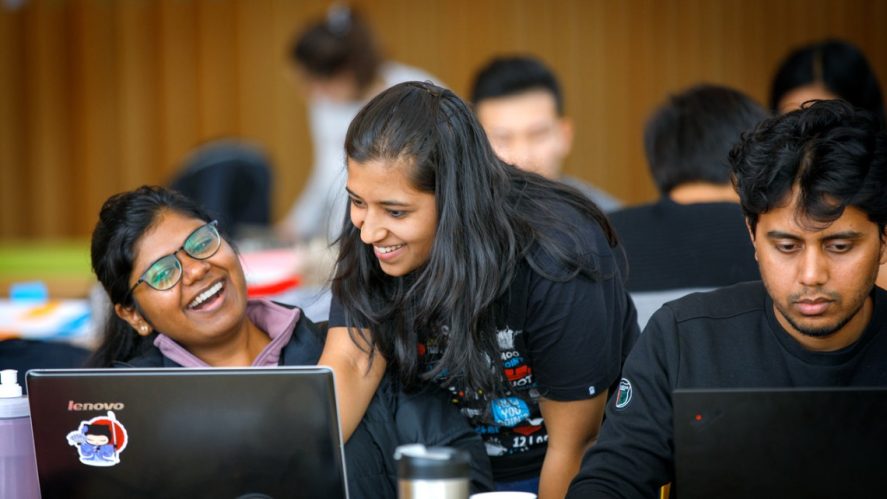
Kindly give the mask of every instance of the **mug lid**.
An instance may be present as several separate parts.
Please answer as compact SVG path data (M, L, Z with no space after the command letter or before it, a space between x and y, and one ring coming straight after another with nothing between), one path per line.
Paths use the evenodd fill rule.
M395 452L395 459L398 463L398 478L403 479L468 479L470 472L470 457L466 451L447 447L426 447L422 444L412 444L398 447Z

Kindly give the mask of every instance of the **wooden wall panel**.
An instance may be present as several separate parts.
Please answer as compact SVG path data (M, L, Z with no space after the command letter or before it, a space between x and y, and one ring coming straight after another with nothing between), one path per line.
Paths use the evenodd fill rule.
M274 140L274 123L267 118L274 115L276 82L282 77L280 62L283 58L283 49L269 50L268 47L276 47L274 33L265 23L274 16L274 6L268 2L243 1L237 4L234 32L240 34L249 34L249 36L237 36L235 50L238 69L234 75L237 95L237 109L239 125L243 135L264 144L272 144Z
M221 136L240 136L264 146L275 165L274 212L281 217L299 192L311 169L312 153L304 102L299 95L285 50L303 23L324 14L328 0L27 0L18 8L0 5L0 238L88 236L97 210L107 195L142 184L167 182L190 150L204 141ZM524 52L540 55L559 73L566 95L567 112L575 122L577 137L566 169L633 203L653 199L657 195L646 171L641 136L646 117L669 94L701 81L733 85L763 102L767 97L770 75L790 47L828 36L844 37L859 45L868 55L883 83L887 78L887 2L877 0L625 0L353 0L374 27L390 58L424 68L465 97L473 72L494 54Z
M25 114L25 77L21 74L25 68L24 41L24 24L20 17L0 8L0 234L24 235L27 220L13 207L25 205L27 199L24 195L27 190L22 188L25 184L25 146L22 141L24 125L22 121Z
M127 166L121 163L121 144L125 135L122 131L118 110L121 106L120 99L124 89L119 70L122 61L132 55L121 53L117 32L125 28L118 23L117 9L123 3L82 1L72 3L73 9L70 46L69 50L73 85L66 98L71 110L69 122L73 163L77 168L59 170L58 175L73 172L75 177L65 180L65 187L73 187L71 194L76 194L80 199L69 196L65 199L69 213L77 218L71 221L78 234L88 233L94 225L102 200L124 187L122 171Z
M25 9L23 21L25 28L24 66L17 69L25 80L25 105L22 116L17 116L15 122L24 128L21 138L26 149L23 163L16 168L22 168L24 175L20 187L24 192L19 205L3 206L26 219L20 236L48 237L72 232L72 206L79 193L73 192L69 181L72 173L82 175L84 165L72 153L72 128L70 124L70 90L75 83L71 73L69 26L73 10L69 5L59 2L44 2Z
M197 5L196 19L197 23L197 100L199 112L199 137L214 137L240 133L237 76L241 69L237 49L237 43L241 36L251 34L237 32L236 13L236 4L232 2L220 2L216 0L201 0Z
M163 0L159 5L160 34L158 52L160 63L159 79L160 121L160 155L154 182L161 183L171 178L176 168L185 156L200 140L200 107L198 72L198 47L197 32L199 25L197 17L198 11L195 2Z
M273 102L264 119L273 126L273 142L268 145L275 166L273 200L275 212L279 218L284 216L305 183L312 167L313 150L310 138L306 104L296 91L296 76L289 61L287 51L296 33L306 21L323 15L328 3L320 0L308 0L297 2L286 0L274 0L269 15L262 20L262 30L269 31L271 45L262 47L263 53L273 61L274 71L271 75L272 96Z
M119 104L116 111L120 139L116 166L118 173L118 184L114 186L112 192L137 186L143 184L163 181L158 177L160 134L159 107L160 71L158 49L160 38L159 11L145 0L117 3L117 23L120 28L116 31L118 51Z

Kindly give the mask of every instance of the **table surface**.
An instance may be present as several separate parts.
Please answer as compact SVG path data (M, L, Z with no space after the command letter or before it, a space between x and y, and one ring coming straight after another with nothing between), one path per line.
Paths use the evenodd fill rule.
M0 241L0 340L13 337L67 341L89 347L96 337L93 316L106 306L106 300L98 300L97 294L103 295L90 268L89 240L34 241ZM316 263L305 260L304 253L285 248L279 249L245 251L241 257L251 296L273 299L302 307L307 316L316 321L328 319L329 291L325 287L299 281L299 267ZM45 286L48 300L36 301L9 299L11 285L36 281ZM257 290L265 292L252 293Z
M0 241L0 296L9 297L11 284L38 280L47 286L48 295L54 298L86 298L95 281L91 268L89 250L89 241L85 239L76 240L20 241L10 240Z
M18 338L69 342L83 346L91 346L95 339L95 334L89 301L85 299L53 299L46 301L16 300L0 299L0 340L10 338Z

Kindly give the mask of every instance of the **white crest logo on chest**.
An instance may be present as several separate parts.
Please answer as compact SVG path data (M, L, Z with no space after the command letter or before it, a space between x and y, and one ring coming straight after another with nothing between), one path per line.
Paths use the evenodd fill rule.
M497 332L497 340L500 350L514 350L514 339L516 335L520 333L520 331L515 331L509 328L507 328Z

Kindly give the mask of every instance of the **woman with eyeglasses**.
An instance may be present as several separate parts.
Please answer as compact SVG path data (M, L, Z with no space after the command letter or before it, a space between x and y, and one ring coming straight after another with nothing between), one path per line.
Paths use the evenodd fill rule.
M99 367L194 367L316 365L324 343L324 332L294 308L268 301L248 299L244 272L235 249L222 237L216 223L199 207L177 192L160 187L144 187L112 196L103 205L92 238L91 254L93 270L110 298L111 306L100 345L89 364ZM429 391L407 395L386 379L345 450L351 497L396 497L396 473L392 455L397 445L415 442L463 448L473 456L472 490L488 490L492 482L482 442L445 399Z
M201 209L179 194L162 188L145 187L113 196L103 206L92 239L92 267L113 304L113 310L107 319L104 336L90 364L108 366L120 361L138 365L144 356L161 354L165 358L182 365L221 366L275 365L293 338L293 330L300 318L299 309L281 309L265 301L248 305L245 276L236 252L221 236L215 222ZM309 363L309 358L298 358L297 363Z
M585 451L598 432L608 394L618 383L621 365L638 333L635 309L624 287L625 259L612 228L600 209L576 190L504 163L495 156L484 132L469 107L453 93L430 83L408 82L387 89L365 106L352 122L345 143L350 210L339 239L340 252L333 281L328 337L321 363L334 367L345 436L360 418L384 372L396 373L404 385L441 387L485 441L499 489L538 491L541 499L563 497Z

